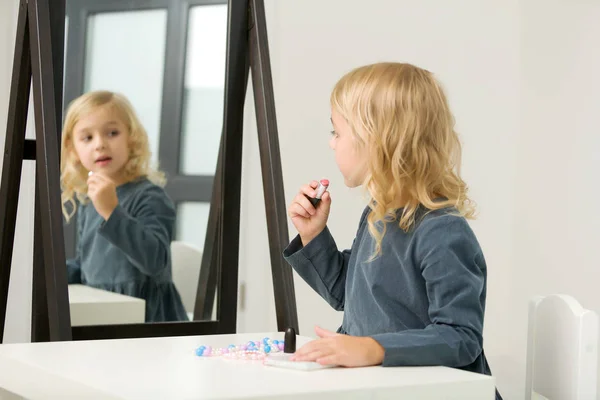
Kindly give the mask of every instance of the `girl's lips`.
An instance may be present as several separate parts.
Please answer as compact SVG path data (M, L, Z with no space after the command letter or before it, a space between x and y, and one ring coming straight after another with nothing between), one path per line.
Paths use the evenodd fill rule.
M100 166L104 166L108 164L113 159L106 157L108 158L101 158L97 160L96 159L96 164Z

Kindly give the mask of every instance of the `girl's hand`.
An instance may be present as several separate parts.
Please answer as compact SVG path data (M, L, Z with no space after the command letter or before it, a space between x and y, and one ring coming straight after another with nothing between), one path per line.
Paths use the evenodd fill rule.
M324 365L337 365L347 367L360 367L378 365L382 363L384 356L384 349L378 342L369 337L358 337L339 334L325 330L319 327L315 327L315 332L320 338L310 342L298 349L290 359L293 361L314 361Z
M321 199L316 208L313 206L306 196L313 198L317 195L315 190L318 186L318 181L312 181L311 183L303 186L290 205L288 209L288 213L301 238L303 245L305 246L320 233L325 228L328 218L330 209L331 201L330 195L328 191L323 194Z
M88 189L88 196L91 200L97 212L106 220L108 219L118 204L118 200L116 192L116 184L110 179L100 173L94 173L87 179Z

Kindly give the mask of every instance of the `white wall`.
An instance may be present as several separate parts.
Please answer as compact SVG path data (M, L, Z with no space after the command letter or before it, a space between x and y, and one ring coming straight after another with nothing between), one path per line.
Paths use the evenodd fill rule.
M522 2L521 82L522 96L521 134L517 143L519 155L516 201L518 205L514 219L515 267L515 296L512 300L515 324L522 333L526 316L523 308L515 308L533 294L566 293L576 296L583 306L600 312L600 293L598 289L600 249L598 245L600 226L600 216L596 209L596 200L600 194L598 175L600 168L600 77L600 3L596 1L556 1L528 0ZM520 354L525 348L524 335L512 338Z
M586 306L600 312L600 297L596 288L598 277L594 263L600 256L596 240L600 219L593 206L598 193L596 173L600 168L598 125L600 97L599 69L600 5L590 0L520 1L463 0L459 2L390 0L357 1L337 0L304 0L300 2L267 0L266 5L286 194L288 202L304 181L325 176L332 180L331 192L334 201L330 225L340 247L350 246L363 202L360 192L345 189L327 145L329 126L328 94L335 81L352 66L385 60L410 61L436 72L446 86L464 144L463 173L480 208L480 218L472 224L486 253L489 270L489 286L484 345L504 399L523 399L523 386L527 299L534 294L561 292L573 294ZM264 206L252 96L250 91L246 108L240 266L240 277L247 285L246 309L240 311L238 328L246 332L276 329ZM315 323L335 330L342 315L332 310L300 280L295 279L301 334L311 334ZM6 334L14 340L27 340L29 319L30 260L23 260L17 269L20 281L11 285L10 305L12 321ZM14 27L9 17L15 9L3 2L0 6L0 125L3 140ZM17 244L20 254L30 254L31 217L24 215L18 224L25 237ZM295 234L290 223L290 238Z
M27 161L23 165L17 217L17 225L12 262L6 322L4 337L4 343L25 342L30 340L32 266L33 234L33 219L35 166L33 162ZM8 105L16 31L16 18L18 11L19 0L0 1L0 149L4 149ZM33 117L29 116L27 138L34 138L33 125ZM32 104L30 100L30 109Z

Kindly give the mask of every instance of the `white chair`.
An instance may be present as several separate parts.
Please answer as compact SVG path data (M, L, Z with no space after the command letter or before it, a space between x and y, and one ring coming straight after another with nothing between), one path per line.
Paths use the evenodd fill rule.
M173 280L180 295L188 316L193 315L202 260L202 251L196 247L188 243L180 241L171 241L171 252Z
M564 295L553 295L545 297L536 297L532 299L529 309L529 317L525 393L525 400L543 399L554 400L596 400L598 337L598 317L595 312L584 309L574 298Z

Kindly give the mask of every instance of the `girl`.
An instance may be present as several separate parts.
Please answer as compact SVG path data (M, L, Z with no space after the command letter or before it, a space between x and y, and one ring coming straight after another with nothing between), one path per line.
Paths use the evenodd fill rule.
M330 193L326 192L315 208L307 197L315 197L316 181L303 186L289 207L289 215L299 234L284 252L284 256L302 278L335 309L344 311L343 323L336 333L316 327L318 338L299 349L292 359L345 366L416 366L441 365L491 375L484 353L482 336L486 293L486 263L480 247L466 220L474 216L474 208L467 196L467 186L459 176L460 145L445 94L430 72L408 64L379 63L362 67L349 72L335 85L331 97L331 119L334 128L330 144L347 187L363 186L368 192L370 200L360 219L357 234L350 250L339 251L326 225L331 205Z
M79 283L105 290L140 298L146 300L146 322L188 320L181 298L172 281L170 245L175 217L174 206L162 187L164 180L163 175L149 167L150 153L147 135L128 100L121 95L105 91L86 93L71 103L66 116L62 135L61 158L61 178L63 213L67 221L77 212L78 241L76 258L67 261L69 283Z

